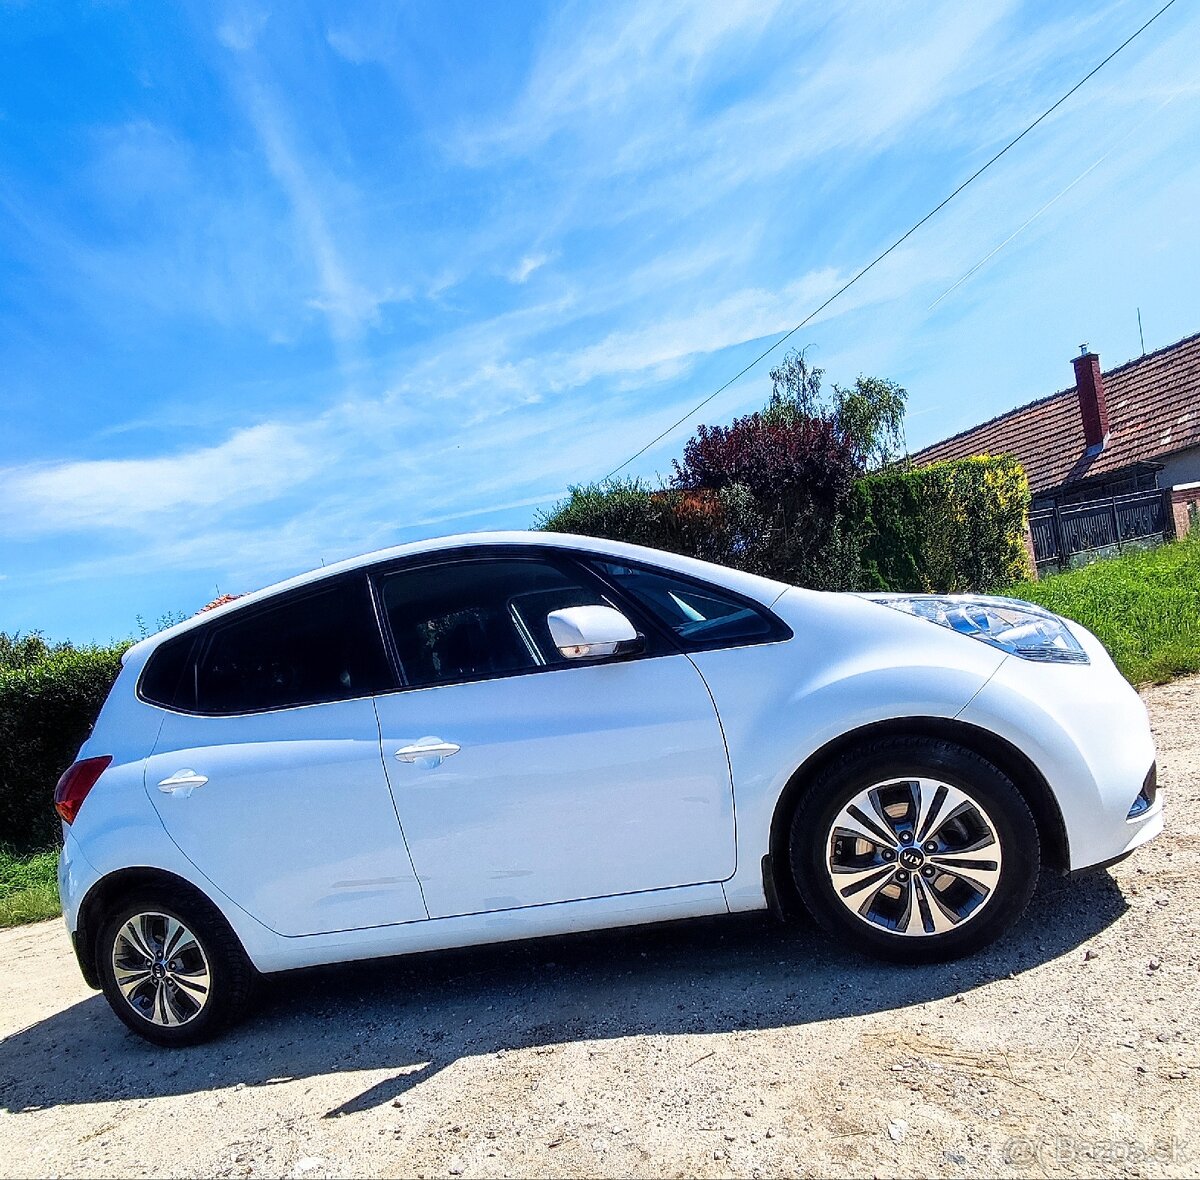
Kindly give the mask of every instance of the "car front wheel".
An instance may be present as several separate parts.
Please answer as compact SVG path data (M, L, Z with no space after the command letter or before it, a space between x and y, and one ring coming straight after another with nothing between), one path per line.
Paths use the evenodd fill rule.
M1036 824L1026 802L1010 779L984 758L952 742L921 738L888 738L872 743L839 759L819 774L798 805L791 825L789 853L794 880L810 913L835 939L868 954L897 961L930 962L970 954L1000 937L1021 916L1036 886L1041 858Z
M165 1046L186 1046L208 1039L240 1016L249 998L254 972L237 939L219 912L205 899L180 891L143 890L125 897L102 925L97 942L97 964L104 993L115 1013L129 1028L150 1042Z

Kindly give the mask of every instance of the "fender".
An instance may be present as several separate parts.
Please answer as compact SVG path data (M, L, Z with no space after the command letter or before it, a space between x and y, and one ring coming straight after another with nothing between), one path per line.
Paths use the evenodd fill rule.
M268 960L279 937L226 896L186 858L167 833L143 789L144 764L140 761L109 767L93 789L104 793L105 805L101 808L82 807L74 825L67 830L60 867L60 886L67 928L79 949L79 936L91 933L79 930L81 915L86 915L90 902L115 874L131 871L157 872L181 879L204 894L223 913L255 967ZM63 887L69 876L70 889Z
M1004 652L859 597L793 589L783 594L773 608L793 630L793 639L773 645L698 652L692 658L711 691L724 729L734 784L737 857L736 871L724 884L731 910L762 908L767 904L761 866L770 849L772 823L780 800L798 770L826 746L849 733L905 716L953 721L1008 658Z
M1145 707L1135 690L1125 681L1098 640L1079 627L1075 630L1089 655L1092 665L1042 664L1014 658L1003 666L962 712L960 720L986 730L1018 748L1051 784L1071 839L1068 866L1071 872L1113 860L1162 831L1161 801L1156 815L1130 823L1128 813L1155 761L1155 751Z

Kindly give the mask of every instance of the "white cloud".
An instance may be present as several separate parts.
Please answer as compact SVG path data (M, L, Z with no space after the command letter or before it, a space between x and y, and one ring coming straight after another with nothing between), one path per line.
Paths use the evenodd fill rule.
M297 429L277 424L264 424L236 432L218 445L152 458L88 460L0 469L0 529L8 536L28 536L87 530L122 532L152 530L172 519L212 520L252 505L275 499L311 477L327 457Z
M725 0L721 3L685 6L640 4L570 5L559 9L520 100L509 114L493 126L467 135L463 144L471 153L495 150L527 152L564 129L606 121L633 111L644 117L647 97L695 79L718 51L727 54L753 42L766 30L778 9L778 0Z
M551 255L543 253L537 253L524 256L516 266L508 272L507 276L511 282L519 285L525 283L535 271L539 270L551 260Z
M305 301L327 315L333 337L340 342L352 339L377 320L381 304L396 296L391 292L372 292L352 277L340 252L317 189L294 145L282 108L265 85L253 78L247 81L247 110L262 145L269 167L291 204L299 233L311 257L321 293Z
M258 40L269 18L269 13L248 9L244 9L230 15L217 26L216 34L219 41L227 48L236 53L245 53L255 48Z

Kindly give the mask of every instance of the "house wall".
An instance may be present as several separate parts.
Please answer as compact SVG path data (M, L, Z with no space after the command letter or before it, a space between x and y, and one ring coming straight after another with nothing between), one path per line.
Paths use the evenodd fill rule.
M1159 474L1159 486L1164 488L1186 483L1200 482L1200 447L1196 447L1163 457L1160 461L1164 464L1163 469Z
M1200 519L1200 482L1193 482L1189 484L1177 484L1172 487L1172 510L1174 518L1176 537L1181 538L1187 535L1191 529Z

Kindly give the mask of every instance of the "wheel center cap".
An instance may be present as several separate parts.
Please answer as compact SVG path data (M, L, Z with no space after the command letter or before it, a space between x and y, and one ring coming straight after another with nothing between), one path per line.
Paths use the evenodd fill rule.
M925 858L924 853L919 849L910 847L904 849L899 853L898 858L900 865L909 870L917 870L924 864Z
M151 972L152 977L156 980L160 980L164 978L166 973L165 966L161 963L157 962L152 965Z

